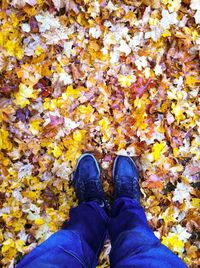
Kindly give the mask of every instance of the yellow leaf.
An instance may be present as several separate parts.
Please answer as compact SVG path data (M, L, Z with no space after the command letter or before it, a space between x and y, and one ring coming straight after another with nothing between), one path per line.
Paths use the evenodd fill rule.
M2 253L4 253L8 251L12 248L15 248L15 244L13 240L10 238L6 240L2 243L3 245L1 251L2 249Z
M120 150L126 147L126 143L122 141L122 143L121 141L118 145L118 150Z
M190 86L188 87L193 87L198 80L196 77L192 76L187 76L186 81L185 80L186 85Z
M156 18L150 18L149 21L149 25L154 26L158 24L159 22L160 21Z
M60 107L61 103L62 102L58 99L55 99L45 98L45 100L43 104L43 106L44 110L48 110L53 111L58 107Z
M80 94L80 92L76 89L72 89L74 88L70 85L69 87L68 85L66 92L65 91L62 95L62 99L65 100L67 100L69 97L78 98Z
M173 209L171 208L167 208L169 209L166 209L164 213L161 215L160 216L164 221L165 224L168 225L172 222L175 222L176 220L173 215L174 213Z
M19 20L14 12L11 14L12 27L13 25L14 29L19 23Z
M78 142L81 142L84 136L86 131L84 130L76 130L73 134L73 139Z
M103 131L107 129L108 125L110 124L108 119L106 118L104 118L98 122L98 125L102 127L101 128Z
M98 123L98 124L101 128L101 130L103 133L102 141L105 142L107 142L111 136L112 134L112 132L109 127L110 123L108 119L106 118L101 119Z
M14 40L8 40L5 44L4 48L5 48L9 55L12 56L14 55L15 47L16 45Z
M147 115L145 110L146 104L147 106L150 102L147 94L145 94L140 98L137 97L134 101L134 106L136 109L133 115L135 122L132 128L133 129L138 129L136 128L142 129L146 129L148 125L145 120L146 120Z
M35 224L40 225L44 224L45 223L44 219L40 218L36 218L38 219L35 219Z
M199 209L200 207L200 198L192 198L191 205L196 208Z
M122 87L129 87L132 83L133 82L135 77L133 75L129 75L125 76L126 75L120 75L118 79L119 82Z
M62 151L56 144L53 149L53 153L54 157L58 158L62 155Z
M16 209L16 210L13 211L13 216L17 218L20 218L22 215L22 211L20 211Z
M29 129L33 135L37 135L39 133L41 120L35 120L31 122L30 121L30 125Z
M30 191L27 193L27 197L32 200L35 200L36 199L38 195L36 194L39 192L34 191Z
M15 102L14 100L15 104L20 105L21 108L23 108L28 104L30 103L28 99L34 97L33 92L33 87L31 86L26 86L26 85L21 83L19 86L19 90L17 94L16 92L15 98L16 96Z
M178 234L176 234L170 233L169 236L165 237L165 235L162 239L162 243L166 246L170 248L172 250L177 252L181 252L182 248L183 250L184 245L184 241L180 240L178 236Z
M193 41L196 41L199 37L199 35L197 31L195 30L196 31L192 31L192 35Z
M78 110L82 113L87 115L91 114L94 110L90 104L86 105L88 106L82 105L81 104L78 108Z
M137 97L134 101L134 107L139 108L137 109L145 110L146 104L147 106L150 102L148 99L146 94L145 94L141 97L143 98L139 98Z
M10 163L10 159L6 158L2 161L2 162L4 166L8 166Z
M179 124L180 121L185 119L185 115L183 113L184 111L182 107L177 103L178 104L172 103L172 112L175 116L175 117Z
M171 36L171 32L169 30L165 30L165 32L163 32L161 36L166 37Z
M36 9L37 5L32 6L34 7L27 5L26 4L23 8L24 11L30 16L35 16L37 13Z
M161 0L161 2L165 5L167 5L169 1L170 0Z
M23 252L23 250L25 243L23 240L20 239L15 242L17 250L20 252Z
M2 7L0 8L5 9L6 9L8 5L8 2L10 1L6 0L2 0Z
M173 148L173 153L176 158L178 156L178 152L179 152L178 148Z
M40 56L44 51L44 50L41 46L37 46L36 50L35 51L36 56Z
M20 46L16 47L16 51L15 54L18 60L21 60L23 58L24 54L24 50L20 47L18 47Z
M162 141L160 143L158 142L155 143L152 148L152 154L155 161L159 159L166 145L166 143Z
M0 150L2 149L7 150L11 150L12 148L12 144L9 140L9 134L7 130L3 127L0 130Z

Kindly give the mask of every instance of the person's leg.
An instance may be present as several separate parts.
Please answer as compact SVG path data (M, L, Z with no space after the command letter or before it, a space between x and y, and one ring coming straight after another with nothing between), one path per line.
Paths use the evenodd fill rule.
M100 178L100 171L96 159L90 154L85 154L79 159L73 178L73 182L76 194L80 205L70 210L70 220L65 225L62 230L58 231L24 258L16 268L36 268L34 267L42 268L53 267L57 268L60 267L64 268L95 267L97 263L99 255L106 237L108 217L106 211L106 202Z
M132 267L137 268L183 268L188 267L179 258L166 247L162 245L159 239L158 240L149 226L143 209L140 204L140 198L139 175L135 164L132 159L128 157L118 156L114 163L113 172L113 176L115 188L115 201L112 208L109 226L109 231L112 247L110 257L111 267L122 268Z
M112 247L110 255L110 259L111 267L122 268L134 267L135 268L160 268L158 267L167 268L183 268L187 267L175 254L171 252L168 248L161 244L160 240L155 236L153 232L150 228L147 221L144 211L139 202L127 197L123 197L116 200L113 205L111 213L111 217L109 225L109 233L111 241Z
M47 240L37 247L18 264L17 268L26 268L61 267L63 268L96 267L97 261L107 234L107 227L108 217L103 208L102 209L96 201L90 201L92 202L83 203L70 211L70 220L66 223L62 229L54 234Z

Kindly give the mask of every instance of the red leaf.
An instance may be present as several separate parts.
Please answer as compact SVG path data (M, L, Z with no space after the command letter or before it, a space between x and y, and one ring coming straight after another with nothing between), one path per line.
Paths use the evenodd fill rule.
M31 17L29 21L29 23L31 28L31 32L36 33L40 32L39 31L39 28L37 20L36 21L35 17Z
M51 87L51 82L49 78L45 77L44 77L40 79L37 84L35 84L33 88L35 89L39 89L42 91L38 94L45 98L49 96L52 92L53 91Z
M142 183L142 187L151 189L154 188L159 189L163 189L163 182L159 181L147 181Z
M133 91L133 95L136 99L136 97L140 97L151 88L155 87L156 83L151 79L145 80L141 77L139 77L135 83L130 87L130 90Z

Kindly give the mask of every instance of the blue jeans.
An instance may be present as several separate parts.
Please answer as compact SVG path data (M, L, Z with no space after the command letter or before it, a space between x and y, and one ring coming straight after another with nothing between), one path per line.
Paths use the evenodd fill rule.
M138 268L186 268L187 266L173 253L157 239L149 226L143 209L139 203L129 198L119 198L114 203L111 212L110 219L107 215L104 210L94 201L81 204L75 208L71 209L70 214L70 219L61 230L57 232L27 255L17 266L17 268L56 268L60 267L65 268L81 268L96 267L99 255L103 247L105 239L109 236L111 241L112 247L110 255L110 267L125 268L131 267Z

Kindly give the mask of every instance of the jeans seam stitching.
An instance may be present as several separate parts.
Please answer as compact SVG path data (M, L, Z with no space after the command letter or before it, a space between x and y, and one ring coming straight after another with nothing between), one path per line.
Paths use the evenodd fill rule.
M83 261L82 263L82 260L72 252L67 250L61 246L57 246L60 248L68 254L72 256L77 260L78 260L81 265L85 268L87 268L87 267Z

